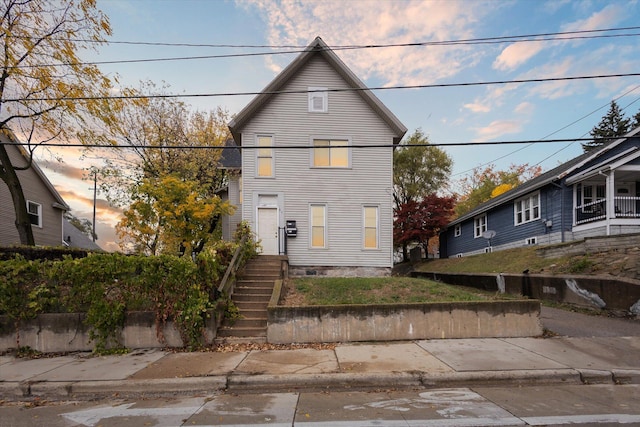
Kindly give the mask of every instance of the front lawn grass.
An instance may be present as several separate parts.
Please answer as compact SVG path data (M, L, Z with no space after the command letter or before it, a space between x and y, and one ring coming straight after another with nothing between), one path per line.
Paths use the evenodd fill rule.
M423 279L403 277L349 278L337 278L290 278L287 284L289 301L294 300L296 305L325 305L411 303L477 301L514 299L522 297L512 295L498 294L468 287L454 286ZM294 294L296 298L289 298Z

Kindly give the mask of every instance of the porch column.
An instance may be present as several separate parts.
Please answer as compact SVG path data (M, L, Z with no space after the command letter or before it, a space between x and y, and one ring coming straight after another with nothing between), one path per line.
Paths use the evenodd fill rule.
M607 236L611 235L610 231L611 221L612 218L615 218L615 171L611 169L606 178L606 201L607 205L606 226L606 234Z

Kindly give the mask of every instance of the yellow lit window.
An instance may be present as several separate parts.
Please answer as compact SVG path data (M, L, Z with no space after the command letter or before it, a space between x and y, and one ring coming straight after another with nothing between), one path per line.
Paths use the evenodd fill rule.
M324 140L318 139L313 141L314 148L313 153L313 167L349 167L349 155L348 140Z
M326 232L326 205L311 205L310 209L311 223L311 247L318 248L325 248Z
M374 206L365 206L363 212L364 210L364 249L378 249L378 207Z
M272 136L259 136L257 142L258 146L257 155L257 177L273 177L273 161Z

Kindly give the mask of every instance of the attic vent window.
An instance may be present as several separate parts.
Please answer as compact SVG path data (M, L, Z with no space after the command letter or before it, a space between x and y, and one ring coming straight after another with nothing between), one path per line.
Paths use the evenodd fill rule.
M308 87L308 104L309 112L319 112L323 113L328 112L328 92L326 87Z

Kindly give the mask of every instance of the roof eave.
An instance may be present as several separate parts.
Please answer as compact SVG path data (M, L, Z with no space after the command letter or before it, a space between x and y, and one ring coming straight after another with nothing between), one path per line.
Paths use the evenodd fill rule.
M70 210L70 208L46 176L42 170L23 147L15 134L11 129L5 127L8 136L11 141L17 144L16 146L19 152L26 160L31 162L31 167L35 172L56 200L56 202L52 206L66 211Z

